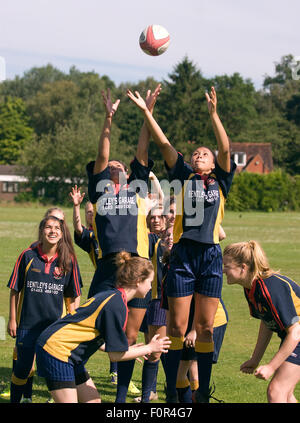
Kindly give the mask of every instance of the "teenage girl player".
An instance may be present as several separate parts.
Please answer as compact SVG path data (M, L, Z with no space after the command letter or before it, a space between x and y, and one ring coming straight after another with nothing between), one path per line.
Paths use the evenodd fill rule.
M152 159L148 159L149 132L147 126L143 124L139 138L135 157L131 164L131 173L129 177L123 163L117 160L110 160L110 140L112 121L114 115L119 105L119 100L112 102L109 89L106 93L102 93L106 112L106 116L98 145L98 153L95 161L90 162L87 166L88 182L88 196L94 207L94 230L99 246L99 252L96 270L90 288L88 296L92 296L102 290L114 286L116 267L114 260L116 254L121 251L126 251L132 254L149 259L149 246L148 231L146 221L149 174L153 165ZM147 301L143 299L136 299L128 304L130 311L126 329L129 345L134 344L147 307ZM125 402L130 377L134 364L134 360L118 365L118 382L116 402ZM154 92L148 91L146 101L151 114L160 91L160 84ZM131 189L133 180L144 183L136 189Z
M70 311L75 309L75 299L81 295L81 278L74 251L66 242L65 226L62 221L53 216L44 218L40 223L38 241L22 252L17 261L7 286L11 289L10 298L10 306L8 326L8 334L16 339L17 359L13 371L11 381L11 402L20 402L29 375L33 365L36 339L44 329L65 313L65 300Z
M166 352L170 344L167 337L160 338L156 336L146 345L139 344L129 347L125 331L128 313L127 302L134 298L144 298L151 288L151 283L154 275L152 263L148 260L136 256L132 257L129 253L121 252L114 257L117 268L115 288L100 292L91 298L74 312L55 322L42 333L37 342L37 361L38 373L45 378L49 389L55 401L63 403L85 402L101 402L100 398L96 388L84 367L90 356L96 352L101 345L108 354L111 361L123 361L130 360L156 352Z
M267 380L271 379L267 391L268 403L296 403L297 401L294 395L294 390L300 379L300 286L295 282L270 268L266 255L258 242L253 241L232 244L225 247L223 254L224 271L229 285L238 284L244 288L244 293L250 309L250 314L261 321L256 345L250 359L241 365L240 370L245 373L253 373L259 379ZM278 335L281 341L279 349L268 363L260 365L266 349L274 332Z
M222 288L222 254L219 242L219 229L224 213L224 203L231 185L236 165L230 160L230 147L228 137L217 113L217 97L213 86L210 94L206 93L207 105L217 142L218 155L216 160L211 150L206 147L198 147L192 155L190 165L184 162L183 158L170 143L153 117L148 111L144 101L138 92L134 94L128 91L128 96L142 111L153 138L160 150L166 163L170 181L177 180L181 189L177 192L176 215L174 230L174 246L171 253L169 269L166 279L167 292L169 308L169 322L167 331L172 342L165 362L167 390L166 402L177 402L176 377L185 335L188 323L191 300L195 292L195 316L197 339L195 345L195 350L197 355L199 379L202 382L195 394L195 402L207 401L209 394L209 382L211 374L214 346L213 339L213 324ZM193 210L197 211L192 215Z

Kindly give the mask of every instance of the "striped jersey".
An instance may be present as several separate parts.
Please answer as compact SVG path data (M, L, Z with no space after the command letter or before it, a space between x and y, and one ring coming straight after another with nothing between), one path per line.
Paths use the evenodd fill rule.
M178 159L173 169L167 168L170 182L173 184L176 201L176 215L174 227L174 243L177 243L182 237L203 243L214 244L219 244L219 228L224 215L224 207L227 196L231 186L236 166L234 162L231 162L231 172L225 172L216 162L214 171L209 175L201 175L194 172L190 165L185 162L182 155L178 152Z
M149 173L154 163L149 160L149 166L145 167L135 158L130 166L132 171L129 182L117 187L110 179L110 171L108 167L98 174L93 175L94 162L90 162L87 166L88 182L88 190L89 198L94 207L94 232L98 241L99 249L98 258L102 258L109 254L125 251L141 256L139 257L149 258L148 230L146 220L147 209L146 206L146 199L148 191L148 185Z
M82 305L73 312L56 321L43 332L38 339L37 344L50 354L61 361L73 364L77 364L87 361L91 355L95 353L105 342L105 352L120 352L128 350L128 343L125 331L128 313L126 295L124 289L120 288L104 291L97 294L89 299Z
M294 324L299 321L300 313L300 286L295 282L285 276L278 274L274 274L268 278L255 280L250 290L245 288L244 292L250 308L250 314L254 317L262 320L271 331L276 332L281 339L284 339L286 335L286 328Z
M19 329L33 329L42 330L59 318L65 313L65 308L64 297L77 297L81 295L81 276L77 262L72 258L71 271L63 274L58 266L58 257L56 253L49 261L47 256L43 253L40 244L35 243L21 253L15 265L7 286L11 289L19 292L19 298L17 312L17 323Z

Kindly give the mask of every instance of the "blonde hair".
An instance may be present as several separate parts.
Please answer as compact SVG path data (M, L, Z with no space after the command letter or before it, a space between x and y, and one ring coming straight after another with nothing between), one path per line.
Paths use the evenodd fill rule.
M136 287L138 282L144 281L145 279L149 278L151 274L154 270L151 261L141 257L137 256L131 256L129 252L122 251L115 256L115 262L118 268L116 275L116 286L125 288L126 287Z
M253 278L266 278L277 272L271 269L266 255L264 251L258 242L254 240L251 240L247 242L234 243L226 246L223 252L223 257L228 256L238 265L246 264L249 268L249 271Z

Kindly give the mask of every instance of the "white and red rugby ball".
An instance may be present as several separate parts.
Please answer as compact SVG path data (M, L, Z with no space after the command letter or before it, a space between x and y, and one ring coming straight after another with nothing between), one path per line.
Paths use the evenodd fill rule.
M157 56L162 54L168 49L170 42L170 36L167 30L161 25L153 24L145 28L142 32L139 39L139 43L142 50L147 54L153 56Z

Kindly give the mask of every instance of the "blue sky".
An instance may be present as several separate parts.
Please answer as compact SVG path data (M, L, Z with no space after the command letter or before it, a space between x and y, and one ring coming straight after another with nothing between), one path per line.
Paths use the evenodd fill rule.
M244 78L250 78L257 88L261 86L265 74L274 75L274 63L279 61L283 55L292 54L296 57L300 56L300 43L299 28L300 0L213 0L153 0L148 2L141 0L116 0L112 1L90 0L1 0L0 29L0 56L6 60L6 77L11 79L34 66L43 66L49 63L66 72L74 64L80 71L95 71L101 75L106 74L117 84L124 82L135 82L152 76L159 80L167 78L177 64L186 56L200 69L205 77L239 72ZM138 44L139 35L144 28L151 23L161 24L170 32L171 43L167 52L157 57L150 57L143 53Z

